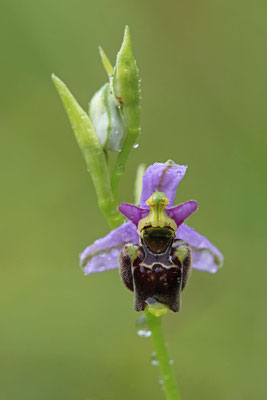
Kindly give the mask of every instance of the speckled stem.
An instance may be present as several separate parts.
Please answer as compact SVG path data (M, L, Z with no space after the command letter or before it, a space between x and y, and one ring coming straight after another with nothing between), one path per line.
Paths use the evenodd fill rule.
M119 153L111 176L111 185L112 189L115 199L117 199L118 193L118 187L121 177L124 173L125 169L125 164L132 149L136 141L139 134L139 130L137 129L128 129L126 139L124 143L122 151Z

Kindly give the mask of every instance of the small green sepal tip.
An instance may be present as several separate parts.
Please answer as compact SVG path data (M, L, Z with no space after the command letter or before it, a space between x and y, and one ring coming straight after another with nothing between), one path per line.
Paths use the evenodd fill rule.
M156 317L160 317L164 315L166 315L169 310L169 308L164 304L157 302L149 302L146 307L146 308L152 315Z
M100 45L99 47L99 51L102 63L109 77L112 75L113 75L113 67L109 59L104 51Z

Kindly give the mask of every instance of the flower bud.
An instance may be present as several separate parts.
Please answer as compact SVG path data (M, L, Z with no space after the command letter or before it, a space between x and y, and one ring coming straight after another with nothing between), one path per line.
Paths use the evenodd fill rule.
M91 101L89 105L89 115L94 127L95 132L99 139L103 148L109 150L120 151L125 132L125 128L123 122L117 103L113 95L110 90L110 86L107 82L100 90L96 92Z
M140 120L140 78L139 71L133 56L131 38L129 28L130 27L126 26L122 45L120 50L117 55L116 63L112 82L114 95L121 107L126 119L126 125L130 128L139 130Z

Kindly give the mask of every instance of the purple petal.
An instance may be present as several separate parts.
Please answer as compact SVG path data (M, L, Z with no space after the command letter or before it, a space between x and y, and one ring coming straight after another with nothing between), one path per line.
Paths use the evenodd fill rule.
M183 239L189 244L192 249L193 263L193 268L200 270L209 272L214 273L222 266L223 262L223 256L221 252L205 237L196 232L195 230L184 224L182 224L178 229L176 234L176 238Z
M128 243L133 243L137 244L139 242L139 238L136 227L130 222L128 222L123 224L119 227L113 230L107 235L103 238L97 240L91 245L86 248L80 256L80 264L84 270L85 275L92 273L102 272L108 270L118 268L118 258L121 250L124 245Z
M138 226L138 224L141 219L148 215L149 211L148 209L144 209L131 204L125 203L121 203L119 207L119 210L125 217L136 225L137 228Z
M141 207L147 208L146 202L151 195L156 191L164 192L167 197L169 201L169 206L173 206L176 193L177 187L179 183L184 176L187 168L187 166L180 165L170 162L164 163L155 163L148 167L143 177L143 185L141 197L140 202Z
M175 221L177 226L181 225L192 213L196 211L198 207L198 203L195 201L189 201L178 206L171 208L166 208L166 212L170 218L171 218ZM149 211L146 207L146 209L127 203L122 203L119 207L119 211L129 220L134 223L137 227L140 220L148 215Z
M178 228L184 221L184 220L188 218L192 213L196 211L198 207L198 203L195 201L189 201L185 203L184 203L172 208L166 208L166 212L170 218L172 218L175 222Z

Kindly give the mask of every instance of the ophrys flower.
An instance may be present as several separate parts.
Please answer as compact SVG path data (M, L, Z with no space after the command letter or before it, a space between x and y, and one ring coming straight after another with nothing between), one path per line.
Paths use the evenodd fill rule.
M144 309L146 300L154 300L165 304L174 311L179 311L179 295L186 283L191 265L196 269L213 273L223 264L223 257L220 251L206 238L188 226L184 222L198 207L198 203L194 201L189 201L173 208L177 187L185 174L187 167L170 162L164 163L156 163L148 167L143 177L143 187L139 206L124 203L120 205L119 211L129 220L103 238L97 240L83 251L80 257L80 262L85 274L100 272L119 267L119 257L121 252L120 262L123 281L129 289L135 291L135 307L138 311ZM154 282L148 284L149 275Z

